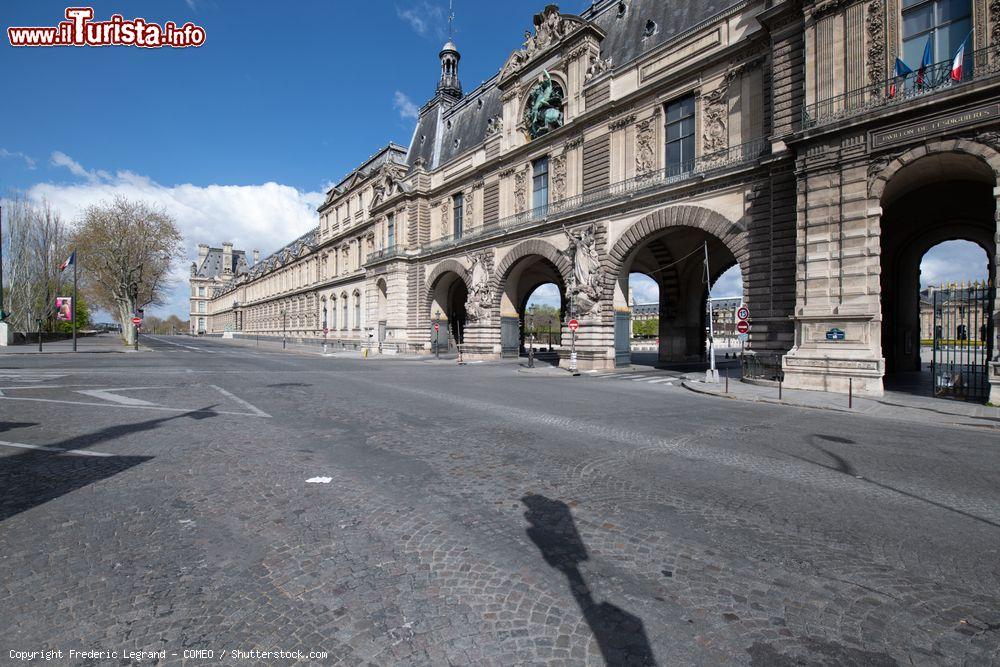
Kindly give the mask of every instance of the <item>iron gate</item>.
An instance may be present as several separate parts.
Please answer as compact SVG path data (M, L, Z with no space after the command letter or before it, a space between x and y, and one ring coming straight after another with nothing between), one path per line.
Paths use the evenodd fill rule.
M631 311L622 312L616 311L614 322L615 358L615 366L620 367L629 366L631 361L631 339L630 333Z
M992 289L980 282L969 285L942 287L933 291L933 351L931 365L934 396L974 401L985 401L989 395L988 363L992 353Z

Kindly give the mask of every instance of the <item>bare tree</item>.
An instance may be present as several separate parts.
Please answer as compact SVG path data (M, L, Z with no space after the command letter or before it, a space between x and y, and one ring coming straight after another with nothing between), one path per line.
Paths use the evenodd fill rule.
M40 319L44 329L53 330L55 313L54 304L55 297L60 295L65 283L59 265L68 253L66 227L58 213L47 202L35 203L21 196L13 196L6 199L4 208L3 247L4 260L5 308L9 316L8 321L14 330L25 332L36 330Z
M184 256L183 239L173 219L164 211L141 201L131 201L123 197L116 197L114 201L88 207L74 230L73 240L83 279L92 302L116 316L122 327L123 337L130 345L134 340L134 332L130 321L138 309L161 304L170 283L170 270L175 262Z

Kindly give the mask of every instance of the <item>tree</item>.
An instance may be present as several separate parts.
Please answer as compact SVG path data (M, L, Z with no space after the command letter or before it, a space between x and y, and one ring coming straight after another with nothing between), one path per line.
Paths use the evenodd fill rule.
M14 330L25 332L37 330L37 321L41 319L44 329L52 331L55 325L55 296L61 296L65 281L58 265L70 254L67 250L66 227L58 213L45 201L37 203L20 196L11 196L4 203L3 247L4 265L4 309L8 316L7 320Z
M87 329L90 325L90 310L85 299L78 295L76 303L73 304L74 314L74 318L76 322L77 332ZM55 330L65 333L72 333L72 322L57 321Z
M115 315L122 326L123 337L128 345L134 342L134 330L130 320L138 310L162 303L170 283L170 271L175 262L184 256L183 239L173 219L163 210L141 201L132 201L120 196L109 203L105 202L88 207L75 228L72 239L88 296L93 303Z

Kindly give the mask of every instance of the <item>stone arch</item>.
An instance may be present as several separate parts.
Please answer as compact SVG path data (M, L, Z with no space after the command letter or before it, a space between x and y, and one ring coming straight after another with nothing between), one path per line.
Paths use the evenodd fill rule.
M1000 153L985 144L967 139L948 140L929 142L923 145L912 148L889 160L883 168L875 173L870 185L869 200L871 208L876 208L880 206L887 185L897 173L906 166L924 157L952 153L956 153L969 155L979 159L993 171L995 181L1000 173Z
M533 255L540 256L552 263L557 270L565 285L570 285L573 268L568 258L557 250L551 243L538 239L530 239L520 243L510 250L497 265L490 279L490 292L492 296L492 308L494 312L499 312L504 285L510 272L516 264L526 257Z
M715 237L727 247L737 259L745 286L748 284L749 256L749 247L746 231L739 225L717 212L700 206L678 205L660 209L649 214L636 222L618 238L602 262L604 281L603 290L605 299L613 301L616 278L622 270L629 253L650 236L658 232L680 227L689 227L698 229Z
M438 263L428 276L425 282L425 288L424 301L422 313L428 312L434 299L436 283L447 273L455 273L460 277L470 292L472 291L471 276L466 266L461 262L452 258L447 258Z

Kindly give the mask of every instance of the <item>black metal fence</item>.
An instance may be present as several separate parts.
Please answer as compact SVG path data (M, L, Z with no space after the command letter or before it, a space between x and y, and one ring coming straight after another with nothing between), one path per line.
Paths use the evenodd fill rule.
M993 329L992 314L993 310L992 289L984 282L971 284L943 286L933 291L934 324L931 369L933 380L933 390L936 397L975 401L985 401L989 394L988 363L992 355Z
M741 366L741 379L762 380L779 382L783 381L782 355L741 354L740 358Z

